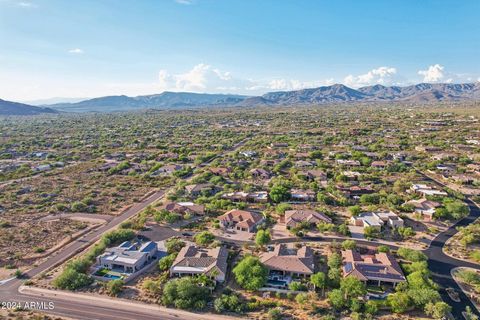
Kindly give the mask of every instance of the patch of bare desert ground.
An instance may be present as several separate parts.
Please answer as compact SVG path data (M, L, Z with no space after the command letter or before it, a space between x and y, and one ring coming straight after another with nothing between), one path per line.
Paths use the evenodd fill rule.
M72 320L72 318L61 317L55 316L47 315L41 312L34 311L16 310L0 310L0 320Z
M137 177L117 175L113 176L95 171L97 164L91 163L83 163L53 174L49 174L27 181L15 183L7 186L2 192L2 204L4 211L0 218L0 266L17 267L34 264L39 254L46 251L87 227L87 221L79 221L64 215L59 220L43 221L42 218L58 214L73 213L75 203L83 203L85 208L90 212L105 214L117 214L153 189L149 185Z

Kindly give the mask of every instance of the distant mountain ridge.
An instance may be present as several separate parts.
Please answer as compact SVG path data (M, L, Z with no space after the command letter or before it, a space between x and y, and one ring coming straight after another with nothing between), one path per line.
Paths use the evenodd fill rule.
M278 105L301 104L320 104L333 103L356 102L389 102L398 101L422 103L426 103L444 101L480 100L480 82L475 83L457 84L434 84L422 83L405 87L375 85L353 89L341 84L293 91L284 91L267 93L259 97L254 97L248 98L241 102L241 105Z
M4 116L7 115L30 115L49 114L56 113L59 111L49 108L44 108L30 105L26 104L8 101L0 99L0 115Z
M156 108L183 108L209 106L225 106L234 105L244 100L248 96L228 94L209 94L182 92L162 92L164 93L143 96L129 97L124 95L116 96L110 96L95 98L75 103L61 103L46 106L59 110L73 112L96 111L101 112L129 110L135 109Z
M251 96L228 94L215 94L180 92L165 92L158 94L130 97L125 95L100 97L73 103L60 103L41 106L47 108L40 108L24 104L11 105L16 103L0 100L0 114L26 114L49 113L60 111L71 112L100 112L123 111L145 109L176 109L202 107L221 107L272 106L301 105L318 105L336 103L371 102L395 102L430 103L444 101L480 101L480 82L459 84L441 83L432 84L424 83L402 87L394 86L373 85L354 89L341 84L301 90L269 92L261 96ZM6 103L10 104L7 108Z

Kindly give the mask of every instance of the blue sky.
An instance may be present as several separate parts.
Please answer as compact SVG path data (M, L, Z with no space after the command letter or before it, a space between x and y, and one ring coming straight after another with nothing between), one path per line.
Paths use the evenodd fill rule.
M24 101L54 97L90 97L115 94L135 95L157 93L167 90L182 91L257 94L269 91L297 89L339 83L355 87L377 83L405 85L421 82L458 82L477 81L480 77L480 0L363 0L322 1L318 0L125 0L0 0L0 98Z

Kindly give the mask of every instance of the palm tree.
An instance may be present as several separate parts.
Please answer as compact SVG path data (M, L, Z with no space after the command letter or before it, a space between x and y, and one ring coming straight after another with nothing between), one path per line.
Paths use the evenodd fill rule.
M324 296L324 292L327 280L326 277L325 273L321 272L319 272L314 274L310 277L310 281L313 285L315 290L317 287L322 289L322 296Z

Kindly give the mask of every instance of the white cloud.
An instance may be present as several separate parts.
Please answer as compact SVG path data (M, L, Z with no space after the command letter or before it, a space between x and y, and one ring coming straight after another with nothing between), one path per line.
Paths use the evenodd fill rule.
M188 5L193 4L193 0L175 0L175 2L179 4Z
M373 85L375 84L388 85L396 84L397 82L396 76L397 72L396 68L392 67L383 66L376 69L371 70L364 74L359 75L355 76L351 74L344 78L344 84L348 86L355 87L359 87Z
M38 6L30 2L25 2L21 1L23 2L19 2L16 4L20 7L25 8L35 8Z
M160 70L158 74L159 79L158 81L160 89L164 91L216 92L225 93L238 93L261 94L267 91L294 90L317 87L325 85L330 85L334 83L334 79L330 79L315 81L302 81L294 79L286 79L282 78L276 79L265 79L261 80L240 78L234 76L229 72L222 71L210 65L201 63L195 66L190 70L184 73L172 74L165 70Z
M201 63L195 66L190 70L184 73L175 74L171 74L166 70L160 70L158 75L159 77L159 85L161 90L176 91L209 92L232 92L244 90L254 83L250 80L242 79L233 77L230 72L225 72L213 67L210 65Z
M434 65L429 66L427 70L420 70L419 69L418 74L423 76L423 82L428 82L426 83L434 82L438 82L443 80L445 76L444 71L444 67L439 64L436 64ZM447 83L449 81L448 80L452 81L452 79L447 79Z
M72 48L74 49L70 49L68 52L72 54L82 54L85 52L82 49L78 48Z
M283 79L277 79L271 80L265 88L273 90L299 90L309 88L313 88L321 86L325 86L334 84L334 79L332 78L330 79L314 81L303 81L292 79L293 80Z

